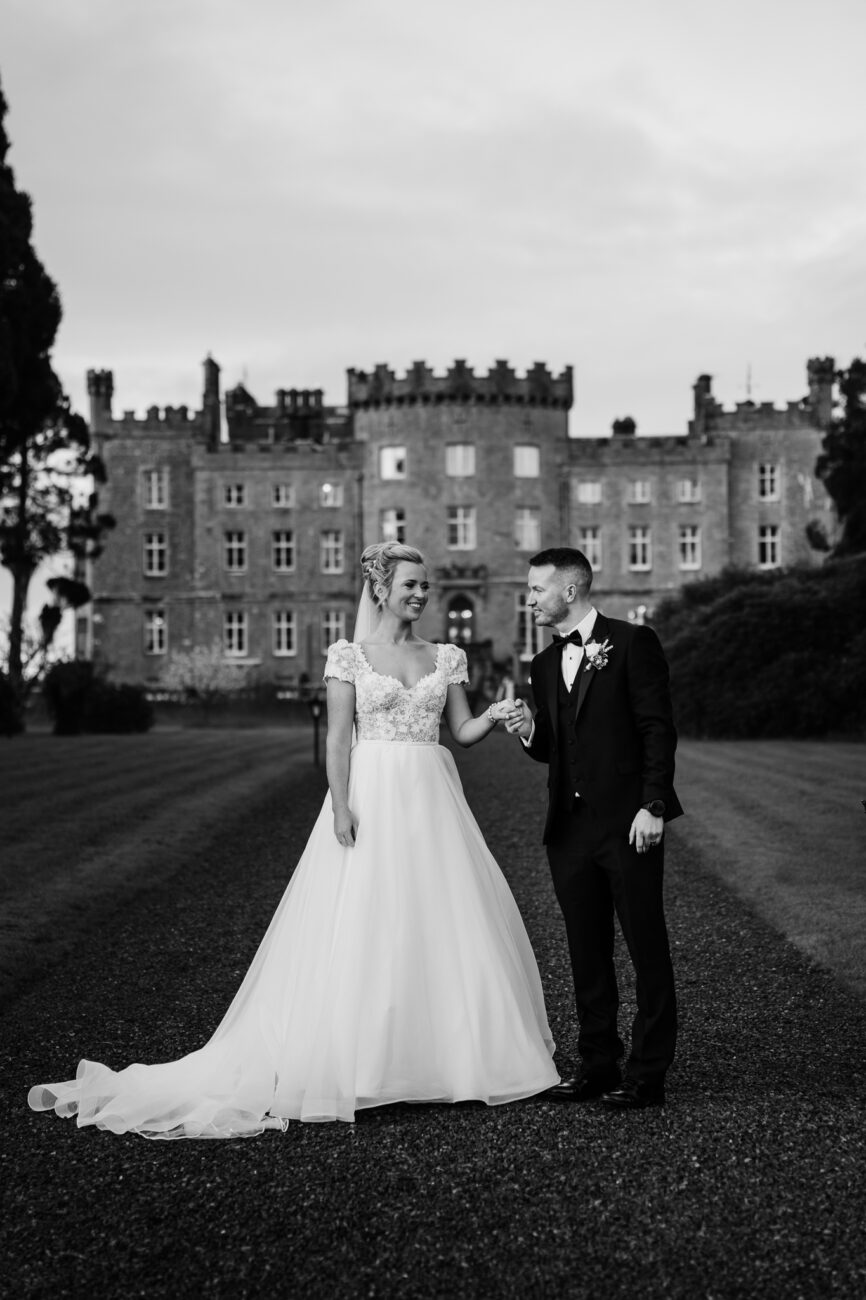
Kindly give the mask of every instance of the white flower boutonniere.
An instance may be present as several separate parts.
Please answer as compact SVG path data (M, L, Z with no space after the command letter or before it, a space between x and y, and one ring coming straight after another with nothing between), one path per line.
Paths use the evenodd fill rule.
M588 660L585 671L588 671L591 667L600 670L607 666L610 654L613 648L611 642L607 639L602 643L591 641L584 646L586 656Z

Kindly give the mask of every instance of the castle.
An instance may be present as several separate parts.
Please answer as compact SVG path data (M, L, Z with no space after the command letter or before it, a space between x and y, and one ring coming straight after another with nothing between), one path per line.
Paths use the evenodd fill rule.
M475 658L525 681L529 660L544 642L524 608L527 560L545 545L572 544L584 551L595 569L594 602L610 615L641 620L684 584L732 565L769 569L819 560L805 537L810 522L832 531L831 503L813 473L823 431L832 413L833 358L809 360L807 396L782 408L746 401L727 412L713 395L710 375L695 383L693 416L681 435L641 437L631 419L617 420L610 438L568 438L568 413L573 403L572 367L555 376L541 363L520 376L503 360L481 376L460 360L441 376L419 361L401 378L386 366L348 371L346 405L326 406L321 390L279 389L272 406L261 406L242 384L221 393L220 366L210 357L205 361L201 410L151 407L144 416L113 414L113 373L88 371L91 428L108 470L106 503L118 526L89 575L93 602L78 618L77 651L106 665L114 678L155 684L169 651L220 641L226 658L255 668L259 680L281 684L320 680L327 644L350 634L361 584L357 560L364 546L383 537L409 541L428 557L433 595L419 630L431 640L456 640Z

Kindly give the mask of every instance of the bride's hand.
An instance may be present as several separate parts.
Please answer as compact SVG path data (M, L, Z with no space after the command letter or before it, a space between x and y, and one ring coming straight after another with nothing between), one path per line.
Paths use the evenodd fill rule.
M514 701L512 714L506 721L506 729L510 735L518 735L527 740L532 733L532 714L524 701L522 699Z
M358 820L349 807L334 814L334 832L338 842L344 847L354 847L357 833Z

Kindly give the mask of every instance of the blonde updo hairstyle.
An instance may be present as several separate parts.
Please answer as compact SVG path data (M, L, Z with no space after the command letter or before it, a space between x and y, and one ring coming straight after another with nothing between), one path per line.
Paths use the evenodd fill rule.
M387 541L374 544L366 548L362 554L360 562L369 595L377 609L381 608L391 589L397 565L403 561L424 566L425 562L423 555L416 548L394 541ZM382 588L387 595L383 598L380 594Z

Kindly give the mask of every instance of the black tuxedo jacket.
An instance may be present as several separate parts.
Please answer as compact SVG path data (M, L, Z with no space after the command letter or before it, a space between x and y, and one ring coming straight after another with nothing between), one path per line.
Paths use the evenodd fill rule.
M666 803L665 821L683 814L673 786L677 738L672 713L667 662L657 635L650 627L608 618L599 613L591 637L592 642L610 641L607 664L602 668L591 667L585 653L579 669L573 723L577 744L576 791L612 833L627 835L636 813L643 804L658 798ZM551 645L532 660L531 683L536 707L535 728L527 753L548 765L549 808L544 834L547 843L562 800L562 765L567 763L564 750L567 737L558 736L558 696L562 651Z

